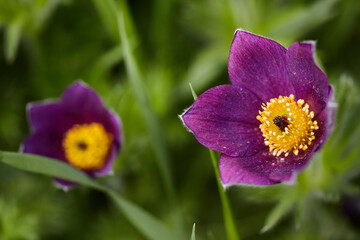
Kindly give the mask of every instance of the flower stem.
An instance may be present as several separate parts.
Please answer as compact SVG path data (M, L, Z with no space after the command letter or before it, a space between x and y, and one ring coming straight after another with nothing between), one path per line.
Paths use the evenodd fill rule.
M222 206L223 214L224 221L227 235L229 240L238 240L240 239L238 233L237 233L235 224L228 198L224 190L220 180L220 176L217 162L218 162L214 152L215 151L209 150L213 165L219 192L220 197Z

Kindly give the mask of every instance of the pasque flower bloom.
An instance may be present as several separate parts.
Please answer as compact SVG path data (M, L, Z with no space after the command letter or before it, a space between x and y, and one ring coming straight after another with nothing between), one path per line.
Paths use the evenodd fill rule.
M121 126L119 117L116 114L105 108L100 98L94 90L90 88L82 82L78 81L67 88L63 93L59 101L48 101L37 103L29 103L27 107L28 120L31 126L32 133L25 140L21 148L22 152L36 154L60 160L69 164L93 177L112 173L112 166L121 146ZM76 184L62 179L54 179L58 186L66 189Z
M308 163L312 155L322 146L330 132L333 124L335 104L333 97L333 91L325 75L316 65L314 61L314 42L296 42L287 49L274 41L242 30L236 30L230 50L228 65L228 69L231 85L222 85L210 89L198 97L194 103L181 117L185 125L195 136L198 141L205 146L221 153L219 161L220 176L224 187L236 184L268 185L283 182L291 182L294 178Z

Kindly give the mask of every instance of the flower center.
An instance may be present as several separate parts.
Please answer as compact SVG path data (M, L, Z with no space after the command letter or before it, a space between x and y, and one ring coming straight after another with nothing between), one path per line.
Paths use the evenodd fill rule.
M294 100L294 95L291 94L289 97L284 97L280 96L277 98L270 99L270 102L264 103L262 105L263 111L259 111L257 118L261 123L259 127L263 133L265 145L269 146L269 151L275 156L280 156L283 152L286 158L291 152L297 156L300 150L306 151L311 144L311 142L315 139L314 130L318 129L317 121L312 121L315 112L309 110L309 105L305 103L303 99L299 99L296 103Z
M70 129L66 132L62 143L65 153L65 155L70 164L79 169L84 170L94 170L99 169L103 167L106 161L111 145L113 138L112 134L108 134L102 125L98 123L92 123L90 124L80 124L75 125Z

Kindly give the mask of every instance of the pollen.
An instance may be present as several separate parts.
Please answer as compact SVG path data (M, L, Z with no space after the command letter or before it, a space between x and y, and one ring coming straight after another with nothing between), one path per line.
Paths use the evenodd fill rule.
M265 145L269 146L269 150L273 156L279 156L283 154L285 158L291 154L298 155L302 151L306 151L315 138L315 131L319 128L316 121L312 121L315 115L313 111L310 111L310 106L302 99L295 101L295 97L292 94L287 97L280 96L277 98L270 99L270 101L261 105L263 111L259 111L257 118L261 123L259 127L261 130L264 137L264 141Z
M75 125L65 133L62 143L63 148L67 159L70 164L79 169L84 170L94 170L101 169L106 162L112 142L113 136L107 133L105 129L102 124L96 123L91 123L89 124L79 124Z

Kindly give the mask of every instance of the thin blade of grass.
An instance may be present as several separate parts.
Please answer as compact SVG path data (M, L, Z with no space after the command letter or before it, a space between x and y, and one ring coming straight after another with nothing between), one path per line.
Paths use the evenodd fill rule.
M21 36L22 28L22 24L23 26L21 19L17 21L12 23L8 25L8 26L5 33L5 56L8 63L12 63L15 59L18 49Z
M166 191L175 214L175 220L180 232L184 233L184 226L182 217L177 205L174 188L171 177L169 163L170 165L170 159L165 140L165 135L160 123L155 113L150 104L148 92L143 81L143 79L132 51L126 29L125 18L122 12L119 10L118 17L118 23L119 33L123 49L124 60L129 79L130 84L134 93L136 100L140 107L141 113L145 121L146 126L153 144L154 149L157 156L157 161L165 186Z
M275 208L271 211L267 218L263 227L261 230L261 233L263 233L273 228L287 212L290 207L291 207L293 203L292 199L285 198L277 204Z
M196 226L195 222L193 225L191 237L191 240L196 240L195 230Z

